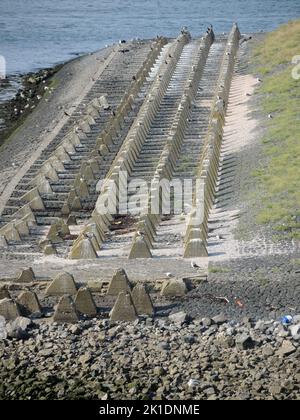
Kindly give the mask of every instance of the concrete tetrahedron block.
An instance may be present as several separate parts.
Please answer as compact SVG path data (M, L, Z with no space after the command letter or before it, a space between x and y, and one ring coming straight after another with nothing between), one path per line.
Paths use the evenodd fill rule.
M138 315L146 315L153 316L154 312L154 309L152 301L150 296L144 284L138 284L133 288L132 293L132 299Z
M75 305L72 299L69 295L66 295L62 296L58 304L55 309L55 314L54 312L53 320L54 322L63 323L77 323L79 320L78 314L76 310Z
M64 272L59 274L55 277L55 278L50 284L46 290L45 295L48 296L54 296L71 295L75 295L77 292L77 288L75 283L74 278L71 274Z
M75 298L75 304L76 310L80 313L91 317L95 317L97 314L97 308L95 302L91 293L89 289L87 288L80 288L77 293L77 294Z
M112 310L110 315L110 319L113 321L133 321L137 319L137 312L132 300L130 293L121 292L118 296L117 300Z
M107 293L109 295L118 296L120 292L130 292L131 290L131 286L128 278L126 273L124 269L118 269L116 273L114 275L110 282Z

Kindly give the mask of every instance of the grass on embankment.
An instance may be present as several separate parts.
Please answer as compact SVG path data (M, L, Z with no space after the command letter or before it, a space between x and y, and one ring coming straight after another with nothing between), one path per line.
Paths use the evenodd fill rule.
M300 239L300 80L295 80L292 76L292 71L295 66L292 62L293 57L300 54L300 20L296 20L281 27L276 31L267 35L254 52L254 57L258 72L262 75L263 81L258 91L261 98L261 111L266 115L270 114L273 118L269 120L266 133L263 139L263 149L268 163L253 174L259 180L259 187L262 191L263 199L257 215L257 221L264 224L269 223L277 231L287 237Z

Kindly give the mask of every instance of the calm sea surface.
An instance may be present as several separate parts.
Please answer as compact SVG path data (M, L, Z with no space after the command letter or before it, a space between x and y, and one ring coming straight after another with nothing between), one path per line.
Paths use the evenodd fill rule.
M242 32L255 32L272 30L282 23L300 16L300 0L225 0L117 0L0 0L0 55L6 57L8 74L23 73L52 65L69 59L79 54L96 50L121 39L144 38L149 38L158 34L172 36L176 36L182 26L187 26L194 35L202 33L210 22L214 25L216 32L228 31L234 21L238 22Z

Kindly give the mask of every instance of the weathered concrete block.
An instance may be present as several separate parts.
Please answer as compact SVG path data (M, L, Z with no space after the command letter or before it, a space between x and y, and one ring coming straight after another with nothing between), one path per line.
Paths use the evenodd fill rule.
M0 301L0 316L2 316L8 321L14 320L21 315L17 304L11 299L5 298L1 300Z
M77 288L75 283L74 278L71 274L64 272L59 274L55 277L55 278L50 284L46 290L45 295L49 296L75 295L77 292Z
M146 315L153 316L154 314L154 307L150 296L145 285L142 284L138 284L133 288L132 293L132 299L138 315Z
M131 286L128 278L126 273L124 269L119 269L114 275L110 282L107 293L109 295L117 296L121 292L130 292L131 290Z
M7 248L8 246L7 240L6 240L5 236L2 236L1 234L0 239L0 247Z
M191 239L186 245L185 251L184 254L184 258L193 258L206 257L208 256L208 252L206 247L203 241L199 239Z
M188 291L186 284L182 279L167 279L169 280L165 280L162 286L161 295L165 296L176 297L180 297L185 295Z
M113 321L133 321L137 319L137 312L132 300L130 293L121 292L118 296L117 300L112 310L110 315L110 319Z
M53 321L59 323L76 323L79 321L79 317L75 307L75 305L72 299L69 295L65 295L63 296L62 296L58 304L55 309L55 312L53 317Z
M148 258L152 258L152 255L150 250L145 239L141 235L140 237L136 237L133 244L129 255L129 259L137 259Z
M75 244L74 245L71 250L69 257L71 259L93 259L97 258L97 253L90 239L87 237L82 236L82 239Z
M18 297L16 301L17 301L22 316L29 316L34 314L36 316L41 316L42 312L42 310L37 296L36 293L29 291L23 291Z
M0 300L7 298L9 299L11 298L7 285L3 285L1 286L0 287Z
M91 317L95 317L97 314L97 308L94 300L92 294L88 288L80 288L77 293L76 297L75 298L75 304L76 310L80 313Z
M19 283L31 283L35 281L35 275L32 269L33 268L29 268L21 271L21 272L17 278L16 282Z

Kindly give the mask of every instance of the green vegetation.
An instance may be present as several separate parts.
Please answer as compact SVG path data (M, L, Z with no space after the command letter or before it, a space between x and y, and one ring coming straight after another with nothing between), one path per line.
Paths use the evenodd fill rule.
M300 110L300 80L295 80L292 76L292 69L296 66L292 62L293 57L300 54L300 20L285 25L267 36L260 44L254 52L254 56L258 72L263 75L263 82L258 91L262 98L261 111L266 115L271 115L263 142L264 150L268 163L265 167L257 169L252 176L257 178L263 190L263 196L262 207L257 216L257 222L262 223L270 223L275 230L286 237L300 239Z

